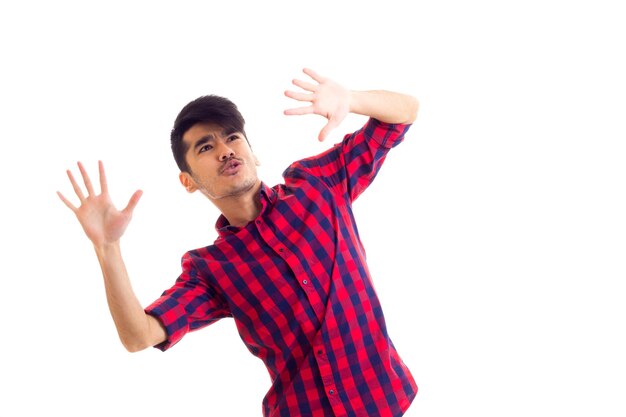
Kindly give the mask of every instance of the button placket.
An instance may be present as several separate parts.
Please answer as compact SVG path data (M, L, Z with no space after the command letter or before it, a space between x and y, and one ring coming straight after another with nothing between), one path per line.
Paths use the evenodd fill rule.
M308 278L304 278L307 274L302 264L294 252L290 251L283 241L282 243L272 232L271 228L267 227L262 219L256 219L254 222L262 238L266 244L273 248L276 254L284 260L291 270L309 299L310 305L315 305L319 304L319 298L316 294L316 290ZM318 307L315 311L318 316L321 314Z
M260 219L256 219L255 222L257 229L260 233L263 239L268 245L273 246L280 256L284 258L290 253L284 246L280 244L276 238L271 232L267 227L266 229L264 222Z

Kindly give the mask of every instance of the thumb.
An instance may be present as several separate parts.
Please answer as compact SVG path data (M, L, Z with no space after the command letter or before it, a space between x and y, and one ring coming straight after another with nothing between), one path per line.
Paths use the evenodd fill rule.
M339 123L334 119L330 119L324 127L320 132L318 136L318 140L320 141L324 141L331 131L336 127L337 127Z
M127 214L131 215L138 203L143 193L141 190L137 190L131 197L127 205L122 211Z

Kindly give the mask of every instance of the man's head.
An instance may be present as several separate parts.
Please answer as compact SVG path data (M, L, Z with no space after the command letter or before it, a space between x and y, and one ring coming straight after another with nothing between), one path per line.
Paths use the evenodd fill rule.
M181 111L176 119L171 135L171 144L174 157L181 171L179 179L188 192L200 191L215 203L229 197L243 196L259 185L256 168L259 163L251 149L244 131L244 120L234 103L222 97L212 95L201 97L187 104Z
M189 167L186 157L188 147L183 140L184 134L193 126L198 123L210 123L222 126L225 130L241 132L247 138L244 128L246 122L235 104L226 98L214 95L206 95L198 98L190 102L181 110L176 119L171 134L171 146L174 158L181 172L189 172Z

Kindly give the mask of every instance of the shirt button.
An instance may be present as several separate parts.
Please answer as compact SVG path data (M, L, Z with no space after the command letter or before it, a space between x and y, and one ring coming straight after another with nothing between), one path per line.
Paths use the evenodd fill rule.
M322 349L318 349L317 352L318 355L322 355L323 354L323 350Z
M281 247L280 249L279 247L279 252L283 253L285 250L285 249Z
M334 395L335 391L332 389L330 389L329 392L330 395Z
M302 279L302 284L307 285L308 284L308 280L304 279L303 281Z

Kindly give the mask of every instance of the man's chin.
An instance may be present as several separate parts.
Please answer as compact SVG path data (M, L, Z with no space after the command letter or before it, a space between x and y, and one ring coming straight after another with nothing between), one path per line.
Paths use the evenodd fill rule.
M213 200L222 200L228 198L238 198L243 196L253 191L258 181L256 180L251 180L244 183L236 185L224 190L220 190L220 192L213 195L206 191L206 195Z

